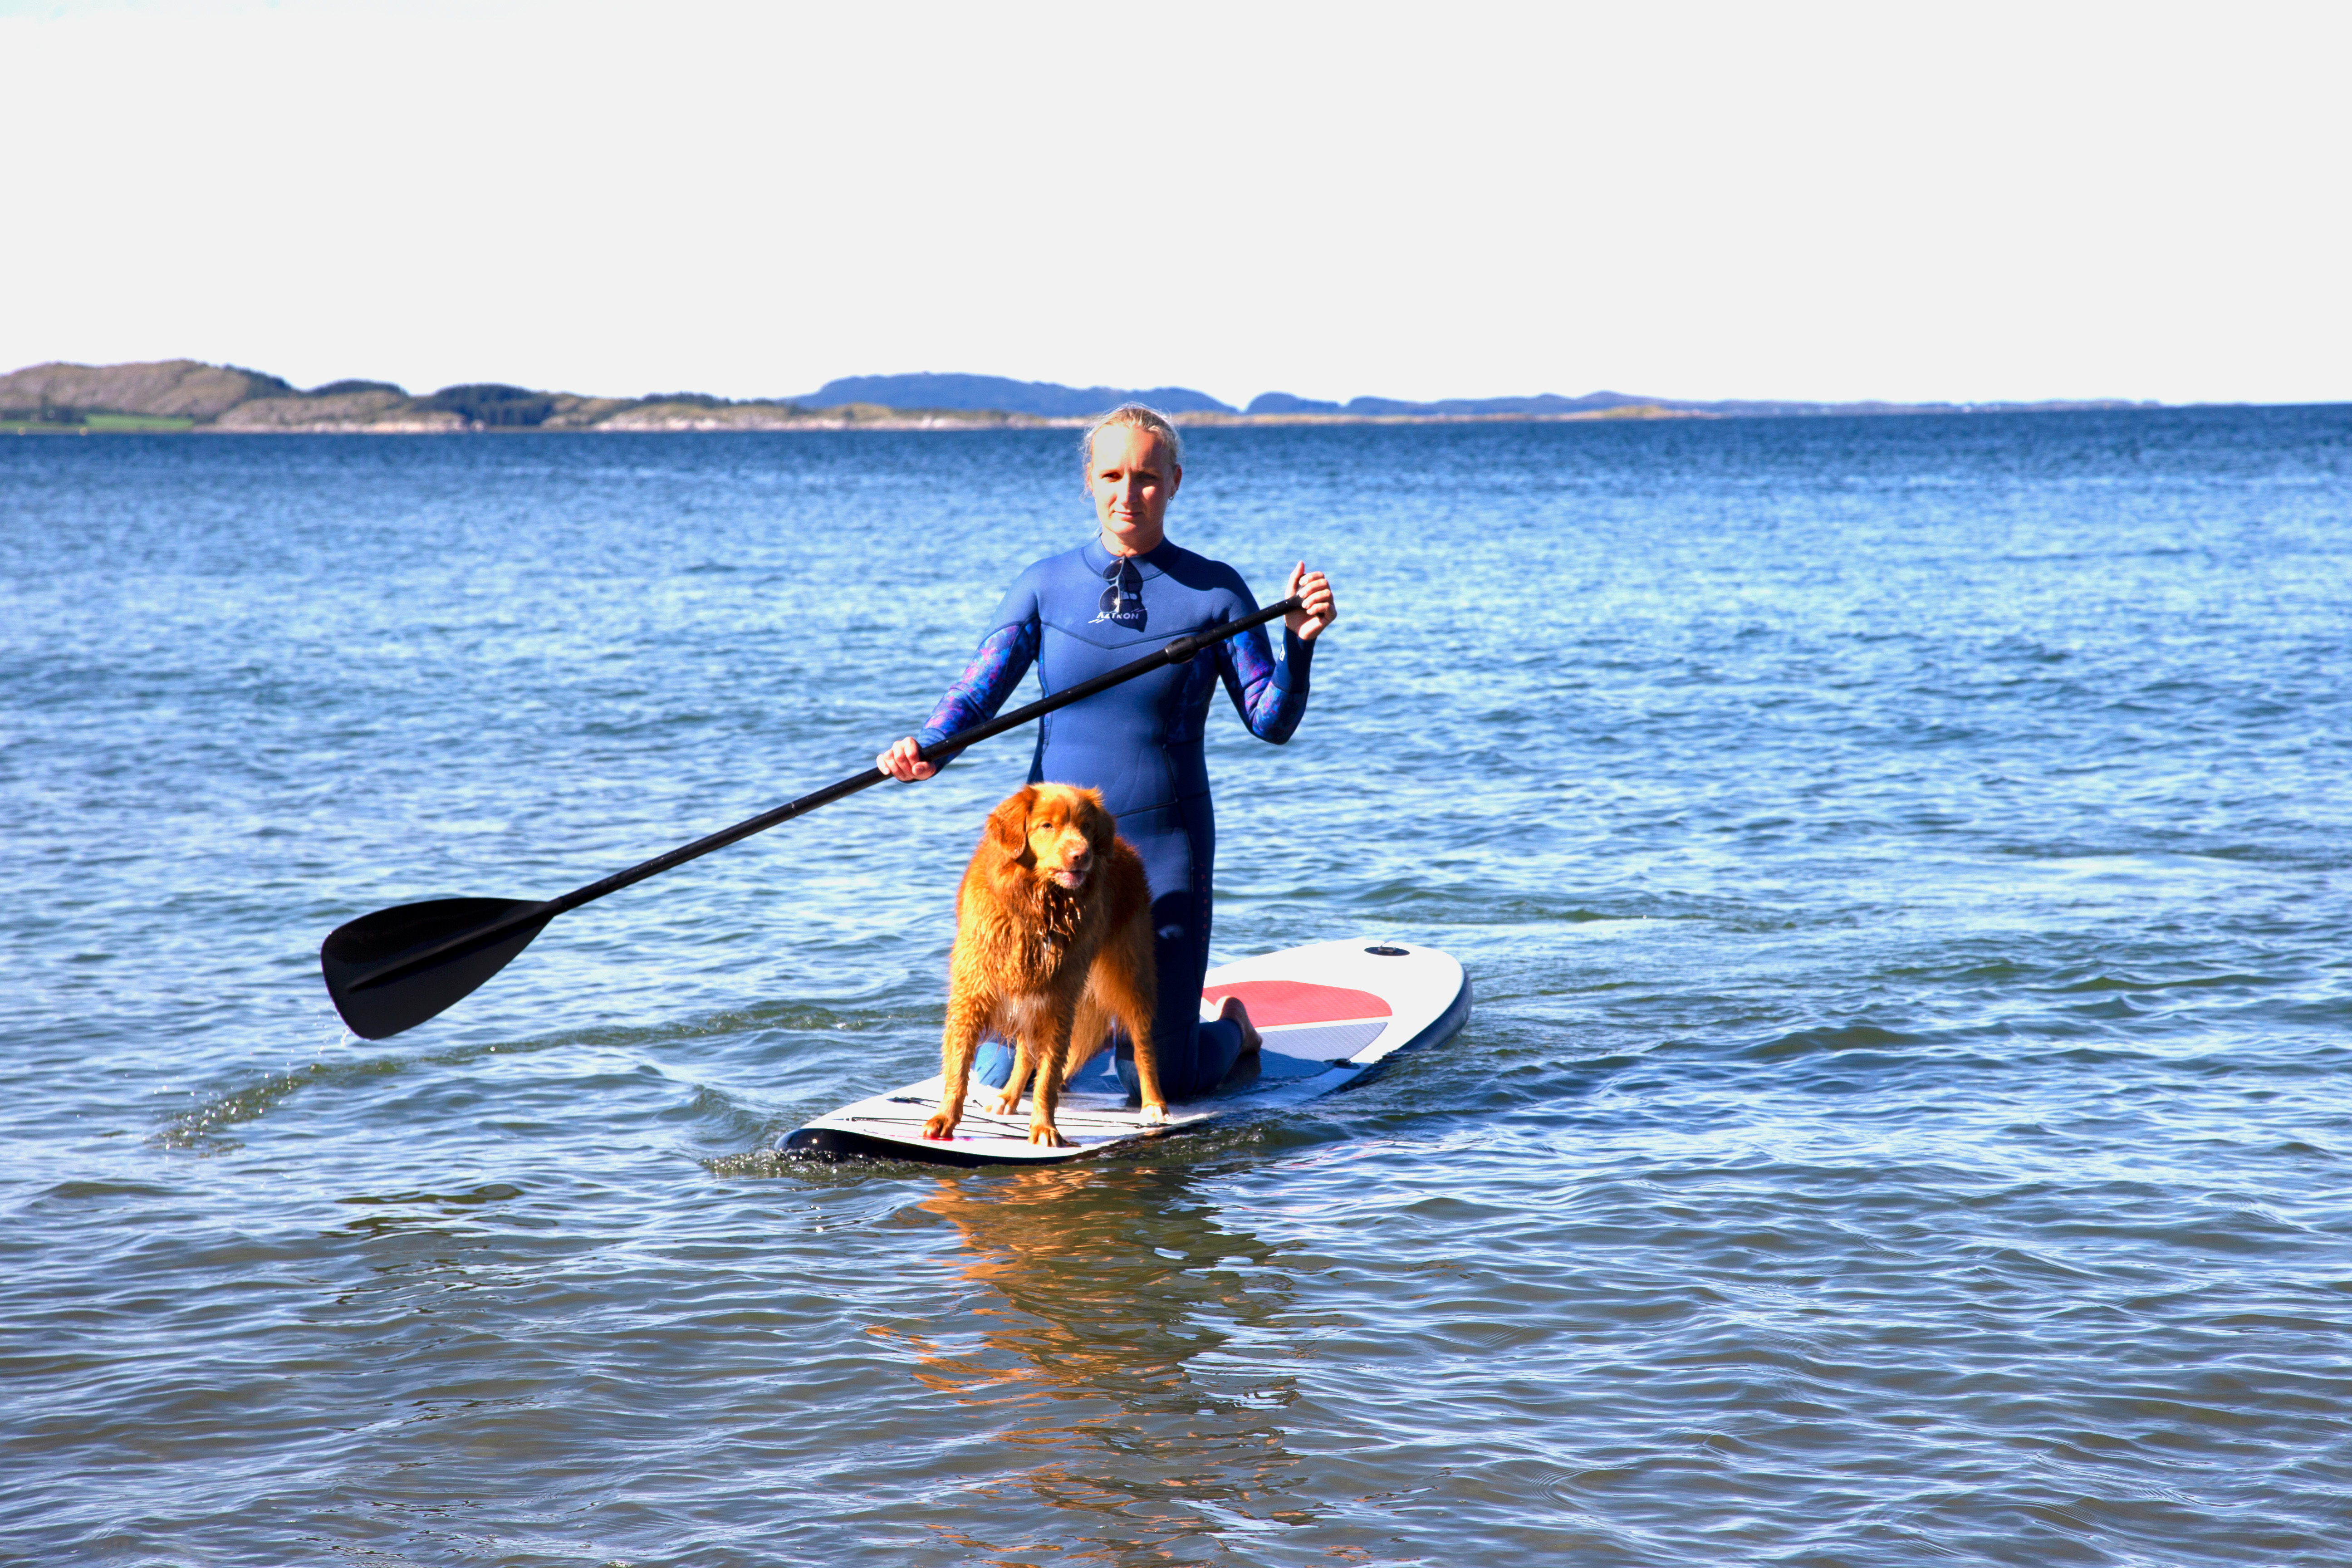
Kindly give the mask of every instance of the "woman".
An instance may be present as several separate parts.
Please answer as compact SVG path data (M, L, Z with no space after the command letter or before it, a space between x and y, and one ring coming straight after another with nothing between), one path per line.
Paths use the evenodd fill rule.
M1312 644L1337 618L1329 583L1300 563L1284 590L1304 605L1286 617L1283 652L1276 658L1261 628L1218 641L1185 664L1156 669L1043 719L1030 780L1095 787L1144 860L1153 895L1159 1001L1154 1037L1162 1090L1172 1101L1212 1092L1258 1037L1238 999L1229 998L1217 1020L1199 1018L1201 983L1207 963L1215 830L1202 740L1209 702L1220 677L1251 732L1275 744L1286 741L1305 712ZM903 782L933 775L916 752L992 718L1034 662L1049 695L1125 663L1179 637L1246 616L1257 607L1239 574L1166 541L1163 516L1181 480L1181 438L1164 416L1133 403L1107 415L1088 431L1082 446L1099 535L1081 548L1035 563L1016 578L970 664L920 731L877 757L877 765ZM1002 1084L1007 1061L982 1078Z

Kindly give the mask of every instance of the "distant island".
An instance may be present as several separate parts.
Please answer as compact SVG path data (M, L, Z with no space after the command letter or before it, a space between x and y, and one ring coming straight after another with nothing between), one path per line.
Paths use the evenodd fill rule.
M1607 392L1419 402L1359 396L1342 404L1265 392L1240 409L1188 388L1083 388L975 374L922 374L839 378L802 397L736 400L687 392L629 397L590 396L498 384L464 384L417 395L385 381L341 380L304 390L265 372L188 360L100 366L52 363L0 376L0 430L18 434L120 431L420 434L514 429L629 431L931 429L1078 426L1123 401L1149 402L1188 426L1258 426L1877 415L2146 408L2161 405L2113 400L1982 404L1822 403L1793 401L1689 401Z

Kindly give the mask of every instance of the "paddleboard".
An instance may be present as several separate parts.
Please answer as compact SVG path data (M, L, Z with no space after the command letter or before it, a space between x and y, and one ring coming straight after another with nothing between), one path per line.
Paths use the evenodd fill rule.
M1246 1057L1214 1096L1169 1106L1166 1123L1146 1123L1109 1067L1110 1052L1102 1052L1065 1090L1055 1118L1067 1147L1045 1148L1027 1142L1028 1100L1009 1117L983 1108L983 1098L998 1092L974 1080L961 1124L950 1141L928 1139L921 1131L944 1090L940 1075L845 1106L785 1136L780 1152L816 1159L875 1158L962 1166L1047 1164L1096 1156L1105 1152L1252 1115L1279 1111L1358 1083L1389 1057L1449 1038L1467 1022L1472 987L1458 962L1436 949L1360 939L1299 946L1218 966L1204 976L1203 1000L1214 1006L1229 995L1240 995L1265 1040L1254 1068Z

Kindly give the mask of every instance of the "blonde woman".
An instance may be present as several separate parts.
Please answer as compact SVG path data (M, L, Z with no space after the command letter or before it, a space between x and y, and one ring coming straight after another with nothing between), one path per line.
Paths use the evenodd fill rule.
M1213 693L1221 679L1249 732L1276 745L1287 740L1306 712L1312 646L1338 616L1328 579L1299 563L1284 591L1304 605L1288 616L1278 652L1260 627L1214 643L1190 661L1141 676L1045 718L1029 779L1095 787L1144 860L1152 890L1159 997L1153 1037L1162 1089L1172 1101L1213 1092L1257 1037L1238 1000L1228 999L1220 1018L1202 1021L1198 1008L1209 947L1215 827L1202 740ZM1097 513L1097 536L1080 548L1034 563L1014 581L969 666L920 731L877 756L877 765L904 782L932 776L916 752L992 719L1034 664L1048 695L1128 662L1177 637L1244 617L1258 608L1238 572L1169 542L1163 521L1182 478L1181 436L1161 414L1129 404L1102 417L1085 436L1086 482ZM1003 1083L1011 1054L1001 1047L977 1063L983 1081ZM1129 1047L1120 1047L1118 1067L1131 1079Z

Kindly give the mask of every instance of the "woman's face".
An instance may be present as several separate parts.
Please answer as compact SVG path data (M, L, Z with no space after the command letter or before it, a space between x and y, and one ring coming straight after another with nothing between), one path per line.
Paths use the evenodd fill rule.
M1181 469L1169 461L1162 443L1155 434L1131 426L1113 425L1097 431L1092 441L1087 484L1106 543L1120 553L1142 553L1157 546L1164 536L1164 510L1180 485Z

